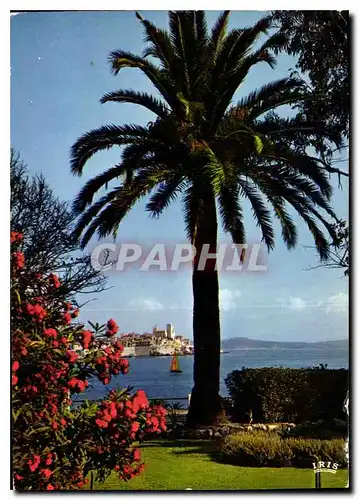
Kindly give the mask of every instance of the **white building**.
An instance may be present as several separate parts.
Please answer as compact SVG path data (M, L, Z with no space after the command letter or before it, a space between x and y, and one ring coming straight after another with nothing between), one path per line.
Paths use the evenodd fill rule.
M153 328L153 332L152 332L154 337L157 338L165 338L167 337L167 333L166 330L161 330L157 329L157 326L154 326Z
M174 328L172 324L167 324L166 327L167 338L173 340L175 337L175 333Z

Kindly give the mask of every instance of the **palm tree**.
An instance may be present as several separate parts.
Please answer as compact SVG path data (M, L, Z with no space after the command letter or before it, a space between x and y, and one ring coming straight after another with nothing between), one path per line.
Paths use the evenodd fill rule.
M237 245L246 241L242 207L243 200L249 202L264 242L270 251L275 247L270 205L281 225L283 239L289 250L295 246L297 239L296 227L286 207L291 206L304 221L314 238L315 245L322 260L327 257L329 249L327 238L318 225L319 221L333 237L332 225L327 222L325 215L336 217L329 204L332 191L325 168L316 157L308 154L306 144L325 139L340 145L339 133L319 123L309 123L299 116L292 118L282 118L274 112L280 106L297 103L303 96L302 82L295 78L284 78L264 86L232 105L233 97L253 66L262 63L275 67L274 51L285 42L281 34L268 35L272 20L268 15L249 28L227 31L229 11L222 12L209 33L204 11L170 11L169 15L169 31L159 29L136 13L145 31L147 45L141 56L119 50L112 52L108 58L115 76L124 68L136 68L143 72L157 90L158 97L132 90L119 90L103 95L101 102L133 103L148 109L156 115L156 119L146 125L106 125L85 134L72 146L71 167L73 174L81 175L85 164L96 152L118 146L122 147L120 162L87 182L72 205L78 217L76 231L84 247L95 233L101 238L117 232L119 224L139 199L149 196L146 208L151 217L158 217L172 201L179 197L182 203L187 236L199 255L204 244L212 251L217 247L218 219ZM213 259L200 271L196 257L193 262L193 297L194 381L188 418L189 425L213 423L221 413L221 400L219 396L220 337L218 273ZM94 201L95 194L117 178L118 185ZM252 47L264 34L266 38L257 50Z

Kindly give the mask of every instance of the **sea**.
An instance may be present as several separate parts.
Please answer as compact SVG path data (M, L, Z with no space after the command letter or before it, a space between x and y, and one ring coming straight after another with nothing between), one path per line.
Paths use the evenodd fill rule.
M181 404L183 408L187 408L187 399L193 385L193 356L179 356L179 360L182 373L170 373L171 356L161 357L134 357L129 359L129 372L126 376L121 374L113 378L107 387L100 382L96 380L86 393L86 397L91 400L105 396L109 389L131 387L134 391L138 389L144 389L150 399L164 399ZM325 363L330 369L348 368L349 362L349 349L340 347L320 348L281 348L277 349L257 348L252 348L237 350L232 350L221 354L220 387L220 394L225 397L228 393L224 381L225 377L232 371L243 367L250 368L269 367L278 366L295 368L308 367L314 367Z

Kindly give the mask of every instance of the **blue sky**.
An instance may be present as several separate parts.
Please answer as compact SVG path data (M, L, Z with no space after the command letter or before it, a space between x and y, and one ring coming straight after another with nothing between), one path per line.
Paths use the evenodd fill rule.
M11 18L11 145L20 152L31 173L42 172L59 198L70 202L89 178L119 161L119 150L98 154L88 164L82 177L76 178L71 175L69 167L69 149L78 137L92 128L111 123L145 123L153 118L152 114L132 105L99 104L100 96L111 90L126 88L154 92L149 82L137 71L125 70L117 77L112 76L106 59L110 51L122 48L139 54L143 47L143 35L140 24L132 11L104 12L30 13L17 15ZM317 263L316 253L303 247L313 244L302 222L297 219L299 231L299 245L290 253L281 241L278 226L276 250L268 256L268 272L262 273L220 274L222 337L237 336L274 340L298 340L309 341L345 338L348 332L347 283L340 270L305 270ZM176 332L191 336L192 308L191 278L188 270L175 273L130 271L109 274L109 289L82 308L81 319L103 322L109 317L116 318L122 331L151 331L153 325L163 326L170 321L175 325ZM185 237L180 204L175 202L159 220L151 220L143 210L145 202L138 205L120 227L119 241L183 242ZM245 95L256 87L287 75L294 62L289 56L279 56L276 70L261 65L252 71L237 96ZM348 218L348 186L344 179L343 190L337 189L337 178L333 177L335 192L332 203L339 217ZM232 12L230 27L244 27L258 20L262 12ZM249 241L259 241L259 234L248 208L244 213ZM166 27L167 20L165 11L143 11L142 15L161 27ZM207 17L210 27L218 13L210 10ZM221 241L230 241L221 231Z

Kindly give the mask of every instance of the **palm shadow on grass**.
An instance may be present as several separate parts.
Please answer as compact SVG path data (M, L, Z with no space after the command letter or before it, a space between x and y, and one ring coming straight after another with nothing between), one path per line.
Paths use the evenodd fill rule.
M177 455L184 455L203 454L208 456L211 460L220 463L224 463L220 459L219 445L217 441L211 440L187 439L179 439L177 440L168 440L164 441L160 440L149 441L142 444L142 448L152 447L170 448L174 448L173 453Z

